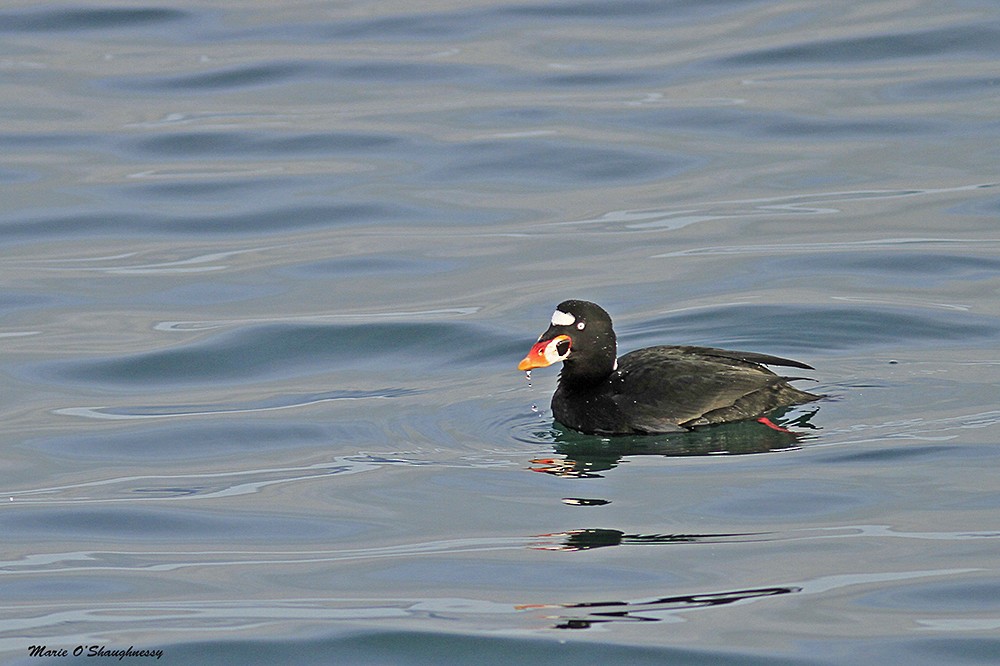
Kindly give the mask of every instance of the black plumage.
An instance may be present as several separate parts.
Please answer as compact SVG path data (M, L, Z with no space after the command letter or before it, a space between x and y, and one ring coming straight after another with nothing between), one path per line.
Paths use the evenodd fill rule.
M822 397L796 388L788 382L798 378L782 377L767 369L765 365L813 369L798 361L762 354L692 346L655 346L634 351L617 358L617 346L610 316L599 305L581 300L568 300L558 305L551 324L518 367L524 371L561 361L563 366L551 406L554 418L565 426L583 433L612 435L665 433L687 430L694 427L759 417L777 408L812 401Z

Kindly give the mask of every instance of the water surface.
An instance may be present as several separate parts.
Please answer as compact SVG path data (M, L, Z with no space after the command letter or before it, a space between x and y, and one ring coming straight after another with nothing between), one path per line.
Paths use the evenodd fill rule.
M30 655L29 646L161 649L166 663L427 663L603 663L770 664L993 663L1000 647L998 370L1000 366L1000 193L997 172L1000 17L993 2L956 4L719 2L480 2L312 4L12 5L0 10L0 184L1 497L0 654L11 663L69 663ZM829 397L775 416L793 435L747 422L671 437L607 439L580 436L553 423L547 407L557 373L537 370L529 382L514 368L561 299L596 300L614 315L622 350L671 342L740 348L801 359L817 368L808 387Z

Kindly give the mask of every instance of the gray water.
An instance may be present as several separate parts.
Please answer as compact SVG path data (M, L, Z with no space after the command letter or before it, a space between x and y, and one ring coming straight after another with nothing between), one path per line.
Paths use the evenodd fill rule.
M162 657L125 656L121 663L371 663L994 664L1000 654L1000 303L1000 6L993 2L438 2L6 4L0 11L0 399L0 660L27 664L118 661L117 655L88 658L89 649L162 651ZM558 373L538 369L529 382L515 368L559 301L572 297L598 301L615 316L621 350L663 343L706 344L789 356L816 366L807 388L829 397L777 416L795 435L744 422L678 437L603 439L576 435L553 423L547 406ZM31 645L69 652L69 657L30 656Z

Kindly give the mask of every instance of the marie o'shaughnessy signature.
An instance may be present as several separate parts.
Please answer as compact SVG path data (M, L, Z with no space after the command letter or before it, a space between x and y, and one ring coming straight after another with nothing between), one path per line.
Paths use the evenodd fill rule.
M75 657L85 656L90 657L109 657L121 660L127 657L154 657L160 660L164 651L157 649L137 649L133 646L123 649L110 649L103 645L78 645L71 651L66 648L50 648L45 645L34 645L28 647L28 657L67 657L71 655Z

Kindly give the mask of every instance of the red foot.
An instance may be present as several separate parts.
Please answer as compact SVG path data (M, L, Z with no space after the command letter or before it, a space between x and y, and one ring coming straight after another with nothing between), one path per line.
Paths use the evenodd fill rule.
M774 423L766 417L761 417L755 420L758 422L776 431L781 432L788 433L792 433L793 431L778 425Z

